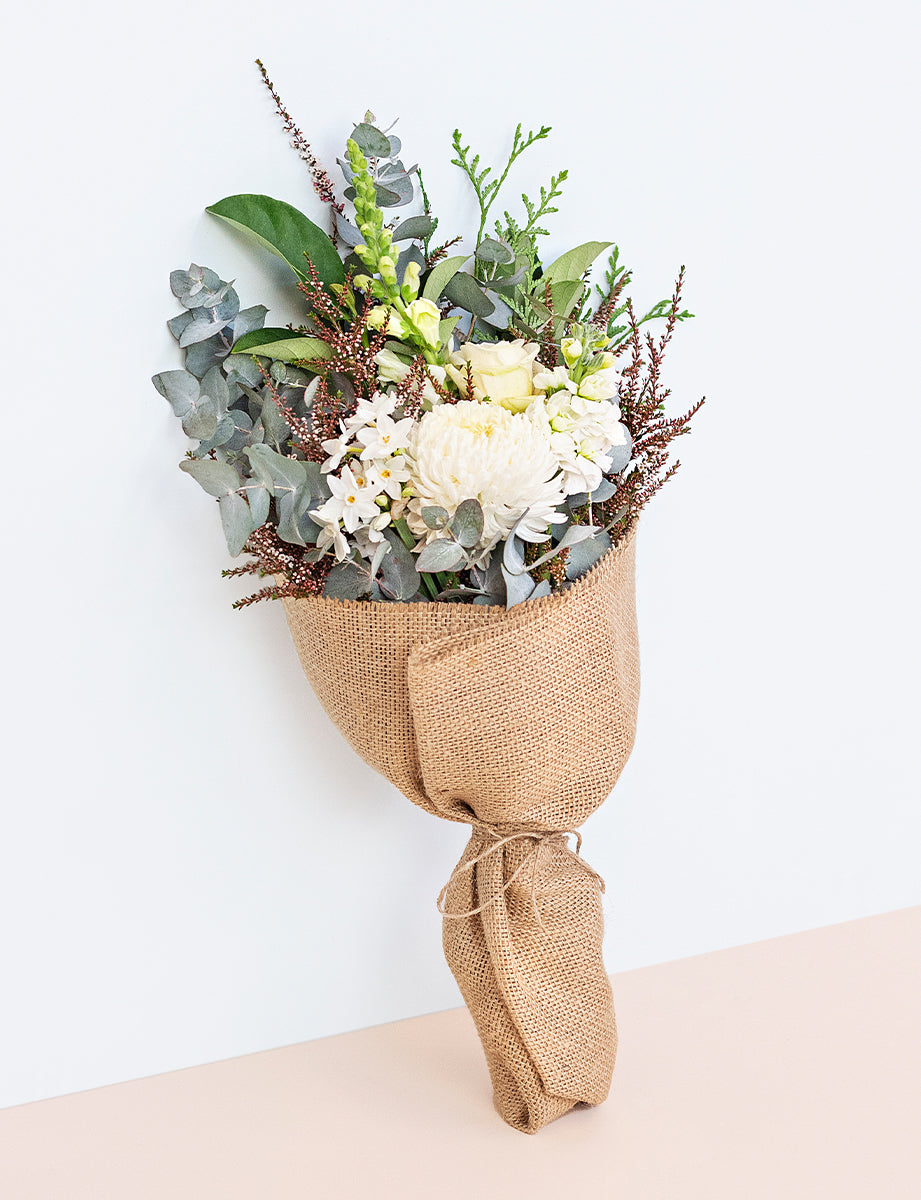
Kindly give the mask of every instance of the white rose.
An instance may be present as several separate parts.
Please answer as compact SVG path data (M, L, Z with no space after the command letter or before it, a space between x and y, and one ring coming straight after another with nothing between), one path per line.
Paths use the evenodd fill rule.
M452 356L448 371L462 393L466 394L468 362L472 371L474 396L479 400L487 399L513 412L520 412L526 409L535 395L534 376L539 367L536 361L540 348L537 344L518 339L510 342L467 344Z

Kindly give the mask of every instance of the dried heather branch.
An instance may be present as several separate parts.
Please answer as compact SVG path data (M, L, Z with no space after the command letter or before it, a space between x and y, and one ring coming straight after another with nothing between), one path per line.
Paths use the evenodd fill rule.
M323 202L331 206L334 211L344 216L344 205L336 200L332 180L314 155L310 146L303 134L291 117L274 87L261 60L257 59L256 64L260 71L264 83L271 95L286 132L291 139L290 144L309 168L315 192Z

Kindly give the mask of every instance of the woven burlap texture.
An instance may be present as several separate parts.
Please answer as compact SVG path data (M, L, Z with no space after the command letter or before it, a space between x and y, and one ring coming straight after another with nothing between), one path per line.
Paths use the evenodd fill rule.
M593 569L563 591L510 609L443 603L391 604L308 598L284 601L288 623L305 672L322 705L358 754L418 805L439 817L472 824L472 836L444 892L444 951L483 1042L500 1116L517 1129L533 1133L578 1103L598 1104L608 1096L616 1049L616 1031L610 987L602 959L603 921L599 878L568 845L564 832L574 830L607 798L632 750L639 693L639 666L634 587L634 530Z

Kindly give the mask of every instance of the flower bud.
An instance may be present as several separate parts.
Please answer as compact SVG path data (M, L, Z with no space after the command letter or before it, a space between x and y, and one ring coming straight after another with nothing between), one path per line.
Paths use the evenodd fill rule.
M396 284L396 279L395 264L392 258L384 254L378 261L378 268L382 278L389 284Z
M440 311L433 301L426 299L415 299L407 307L407 316L427 344L433 347L438 347L439 341Z
M369 276L360 274L353 277L353 282L354 286L362 291L368 291L371 286L371 280Z
M561 351L566 362L570 367L579 360L582 354L583 349L582 342L575 338L563 338L561 345Z

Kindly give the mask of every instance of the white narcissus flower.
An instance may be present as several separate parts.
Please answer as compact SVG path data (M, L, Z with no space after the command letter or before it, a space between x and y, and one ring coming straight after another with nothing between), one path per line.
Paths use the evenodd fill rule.
M309 516L320 526L336 525L341 520L348 532L352 533L361 525L368 524L381 513L376 501L376 492L371 481L361 473L356 475L349 466L344 466L338 476L328 475L328 482L332 495L318 509L310 511Z
M353 415L346 419L344 428L353 432L366 425L372 424L381 416L389 416L394 412L397 402L397 397L390 392L375 392L370 399L363 397L359 398L356 411Z
M359 438L363 445L360 455L362 461L385 458L404 448L408 445L413 427L415 423L412 418L404 418L396 422L389 416L383 414L378 416L373 426L369 425L362 429Z
M404 455L397 455L391 458L372 462L368 468L368 477L372 486L381 494L385 494L392 500L400 500L403 486L410 478L410 472Z
M547 423L522 413L512 413L499 406L469 400L437 406L417 423L406 456L413 496L408 506L407 523L414 534L428 538L431 534L421 517L422 508L438 505L452 514L464 499L478 499L484 513L484 531L478 548L484 552L506 537L527 509L521 532L526 540L541 541L549 537L548 525L565 520L557 510L565 498L556 455L552 451Z
M472 371L474 396L479 400L487 399L514 412L520 412L527 408L535 394L534 375L540 368L536 360L540 349L539 344L519 339L512 341L466 344L452 356L447 371L463 395L467 394L467 364Z

